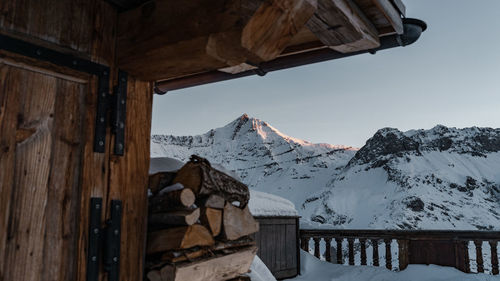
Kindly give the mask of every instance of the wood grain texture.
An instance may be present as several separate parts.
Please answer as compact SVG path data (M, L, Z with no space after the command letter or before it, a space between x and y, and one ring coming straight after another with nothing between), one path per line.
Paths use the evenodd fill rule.
M223 237L229 240L235 240L240 238L254 233L259 231L259 224L255 220L251 214L249 210L248 206L243 209L234 206L230 203L226 203L223 213L222 233Z
M43 249L44 245L43 241L45 232L46 218L45 208L47 203L48 183L50 171L50 161L52 149L52 142L51 133L53 122L53 118L56 88L56 79L30 73L22 73L20 79L14 82L30 89L38 88L41 92L37 100L24 93L23 103L17 111L17 128L36 128L36 133L30 138L16 145L16 157L13 169L15 186L11 203L6 252L7 257L4 266L6 280L39 280L39 276L42 272ZM31 268L30 272L24 269ZM24 261L20 265L19 261Z
M351 0L318 0L318 10L307 24L308 28L327 46L339 52L346 53L376 48L380 46L378 31L375 27L368 19L360 8Z
M143 264L144 260L147 222L147 196L148 174L150 158L150 139L152 104L152 87L151 83L129 78L127 93L127 109L125 139L125 151L124 156L111 156L110 160L109 191L108 201L114 199L123 200L122 230L121 235L120 280L140 280L143 276Z
M203 225L208 229L209 229L214 237L218 236L220 234L222 222L222 210L207 207L203 207L201 213L200 221L202 225Z
M153 1L133 10L120 14L118 22L118 49L117 58L119 67L144 80L164 80L219 69L241 65L248 61L256 64L276 58L285 48L316 10L316 0L273 0L269 1L257 0L228 1L222 0L194 0L192 1ZM227 71L232 72L241 71L240 67Z
M113 14L117 14L109 4L99 0L16 0L14 1L0 1L0 32L18 35L29 41L38 40L47 42L80 53L83 57L87 57L101 62L112 63L112 55L114 51L114 44L108 44L114 42L114 37L104 36L115 30L115 24L104 24L113 20Z
M9 200L1 206L9 208L2 211L1 224L7 226L0 231L0 280L74 280L75 273L76 217L78 210L79 182L79 168L82 147L80 140L83 125L82 110L85 85L61 79L19 68L1 65L2 86L0 96L1 105L0 122L2 129L9 127L9 133L0 135L0 142L6 154L2 153L0 160L3 176L0 176L2 200ZM37 89L37 91L29 91L25 89Z
M254 245L239 251L228 255L208 259L199 261L172 266L168 265L161 269L161 274L162 280L169 281L182 281L186 280L195 281L218 280L227 280L248 272L248 271L258 249Z
M196 225L174 227L153 232L148 233L148 240L146 252L150 254L158 253L170 250L186 249L198 246L213 246L215 242L208 229L201 225L195 224Z
M353 0L364 13L367 17L375 26L379 32L380 36L392 34L402 34L403 30L402 22L401 17L398 10L390 2L390 0Z
M72 82L57 80L57 97L56 97L52 140L52 159L46 209L46 227L43 257L43 269L42 280L74 280L76 271L76 259L77 231L79 217L80 185L79 179L81 158L84 142L82 142L85 104L83 101L86 93L86 86Z
M256 219L260 225L259 230L254 236L256 244L259 248L258 255L270 270L275 277L280 279L291 278L298 274L298 264L297 255L299 250L297 247L298 243L296 229L296 220L292 219L276 217L256 217ZM304 238L301 245L305 247L306 243Z

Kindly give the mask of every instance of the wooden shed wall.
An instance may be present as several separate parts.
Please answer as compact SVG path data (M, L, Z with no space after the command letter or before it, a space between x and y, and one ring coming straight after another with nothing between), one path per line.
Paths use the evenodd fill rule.
M0 50L0 281L73 280L86 280L89 213L90 197L102 197L104 211L112 199L123 200L120 269L120 280L143 280L142 272L146 223L147 186L152 100L152 84L128 77L125 157L111 155L112 138L108 129L105 154L93 152L95 117L97 98L97 77L41 61ZM116 9L102 0L0 0L0 33L55 50L109 66L113 77L118 71L114 68L117 14ZM107 210L103 215L102 221L110 215ZM101 280L105 280L101 265Z
M292 278L300 273L300 262L298 234L298 218L292 217L255 217L260 225L259 231L254 235L258 248L257 254L270 270L277 279Z

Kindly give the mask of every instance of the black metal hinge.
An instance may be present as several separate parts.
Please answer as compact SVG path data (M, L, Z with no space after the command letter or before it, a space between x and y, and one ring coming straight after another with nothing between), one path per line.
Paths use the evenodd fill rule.
M102 198L91 198L89 229L89 239L87 265L87 281L99 281L99 270L101 262L101 253L103 257L102 262L104 266L104 270L107 272L109 281L119 281L120 261L121 220L122 214L122 202L118 200L111 200L110 219L106 221L106 225L103 229L101 226L102 202Z
M56 65L65 67L93 75L98 76L98 87L96 117L95 123L94 152L104 153L106 145L106 135L108 124L108 115L111 110L114 116L112 130L115 134L115 144L114 153L117 155L123 155L124 151L124 135L126 102L127 74L120 70L118 74L119 78L114 97L109 94L110 76L110 67L100 64L68 54L57 51L12 37L0 34L0 49L35 59L49 62Z
M115 92L114 96L113 111L112 110L113 117L112 126L112 130L115 136L114 151L115 155L124 155L125 135L126 113L127 89L127 81L128 77L127 72L119 71L118 76L118 84L115 88L114 92Z
M107 85L99 85L99 91L97 108L95 129L94 150L95 152L104 153L105 151L106 136L108 124L108 113L111 113L112 116L110 124L111 128L111 132L115 135L114 142L114 154L121 156L124 154L125 146L125 130L126 112L127 90L127 84L128 76L126 72L119 70L118 75L118 83L114 88L114 94L112 95L108 94L109 86Z

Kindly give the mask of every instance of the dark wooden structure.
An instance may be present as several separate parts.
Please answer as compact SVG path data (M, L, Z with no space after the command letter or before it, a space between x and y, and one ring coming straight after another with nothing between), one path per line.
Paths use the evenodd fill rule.
M410 264L431 264L454 267L466 273L470 273L469 243L474 242L476 253L477 272L484 272L483 247L483 242L487 242L490 246L491 256L491 274L499 275L499 261L497 251L497 246L500 239L500 232L496 231L449 231L431 230L425 231L413 230L409 231L403 230L300 230L301 249L308 251L310 239L314 240L314 254L318 259L321 255L320 243L323 239L327 250L324 254L325 260L330 262L334 259L338 264L343 264L342 242L346 239L348 243L348 265L354 265L354 251L355 241L360 244L361 265L367 265L366 244L368 240L373 248L372 265L380 266L378 246L382 241L385 246L385 267L391 270L396 266L399 270L403 270ZM399 265L392 265L392 257L391 244L394 240L398 243L398 257ZM335 242L336 256L332 257L329 251Z
M411 44L416 41L426 26L423 22L403 18L405 10L400 0L247 0L243 1L209 0L178 1L164 0L7 0L0 3L0 281L75 280L142 280L147 218L147 191L152 103L153 91L159 92L254 74L263 75L269 71ZM100 243L105 235L109 238L105 244ZM104 229L109 218L111 227Z
M299 217L261 217L256 217L260 225L259 230L254 236L259 249L257 254L277 279L281 279L292 278L300 274L299 230Z

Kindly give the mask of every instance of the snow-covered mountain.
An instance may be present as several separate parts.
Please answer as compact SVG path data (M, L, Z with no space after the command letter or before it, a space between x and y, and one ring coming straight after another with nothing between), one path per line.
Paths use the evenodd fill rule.
M324 227L366 228L489 229L500 229L500 129L476 128L457 129L438 126L430 130L416 130L404 132L389 128L380 129L360 150L350 147L311 143L284 135L264 121L249 117L245 114L224 127L212 130L202 135L178 137L174 136L152 135L151 157L169 156L186 162L191 154L197 154L234 171L253 189L279 195L292 201L297 207L305 222Z
M152 135L151 157L169 156L187 162L191 154L197 154L236 172L245 183L255 190L267 192L281 196L290 200L297 206L303 203L305 198L325 187L331 180L349 161L355 155L356 149L348 147L325 144L316 144L286 136L265 122L254 118L250 118L245 114L222 128L214 129L202 135L192 136L174 136Z

